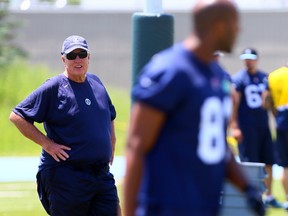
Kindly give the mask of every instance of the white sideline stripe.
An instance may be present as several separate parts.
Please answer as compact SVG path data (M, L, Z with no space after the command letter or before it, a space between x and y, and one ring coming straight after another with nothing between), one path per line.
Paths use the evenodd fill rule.
M38 168L39 161L39 157L0 157L0 182L4 182L27 181L36 181L36 175ZM125 158L122 156L115 156L114 161L110 169L111 173L114 175L116 182L121 181L124 175L125 171Z
M39 161L39 157L0 157L0 182L4 182L25 181L36 181L36 175L38 168ZM110 169L114 176L117 184L121 183L123 179L125 172L125 158L122 156L115 156L114 161ZM280 179L282 172L283 168L277 165L273 165L273 179Z

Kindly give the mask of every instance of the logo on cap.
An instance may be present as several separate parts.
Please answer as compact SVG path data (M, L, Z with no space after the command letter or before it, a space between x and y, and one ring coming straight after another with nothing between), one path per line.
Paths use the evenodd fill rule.
M61 54L67 54L73 51L74 50L79 48L84 50L89 51L87 42L83 37L75 35L72 35L65 39L63 43L62 48Z
M78 37L74 37L73 40L74 43L82 43L80 42Z
M256 50L251 48L246 48L246 50L245 48L243 52L240 56L240 59L243 60L249 59L252 60L256 60L258 58L258 54Z

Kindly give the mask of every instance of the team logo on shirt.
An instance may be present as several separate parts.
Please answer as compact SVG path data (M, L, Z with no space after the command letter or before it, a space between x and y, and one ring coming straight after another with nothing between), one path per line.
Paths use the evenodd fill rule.
M259 78L258 77L254 77L253 80L254 83L259 83Z
M231 86L231 82L229 80L225 79L222 81L222 90L226 93L230 94Z
M87 98L85 100L86 105L90 106L91 104L91 100Z

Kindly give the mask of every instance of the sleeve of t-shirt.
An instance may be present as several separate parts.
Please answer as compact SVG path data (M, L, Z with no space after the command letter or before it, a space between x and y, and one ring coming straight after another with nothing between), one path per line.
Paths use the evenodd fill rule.
M34 91L25 99L16 106L12 111L19 115L26 120L33 124L35 122L41 123L45 121L45 118L50 104L49 104L51 92L51 87L49 87L49 79Z
M113 104L112 103L112 102L107 92L108 99L108 103L110 111L111 121L113 121L116 117L116 110Z
M98 83L98 85L100 84L104 89L106 94L109 108L110 112L110 117L112 122L116 117L116 110L113 104L112 103L111 99L104 85L98 76L94 75L96 74L87 73L87 76Z
M149 65L143 69L142 75L138 79L132 90L132 96L134 101L140 101L145 103L155 108L164 112L168 112L172 110L185 99L185 94L190 91L187 91L187 78L186 74L176 70L175 68L168 69L154 70L153 64L151 68Z

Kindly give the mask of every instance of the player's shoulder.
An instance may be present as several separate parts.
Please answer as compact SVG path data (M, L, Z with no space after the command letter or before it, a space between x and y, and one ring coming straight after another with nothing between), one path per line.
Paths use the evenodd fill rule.
M100 85L104 86L104 85L99 77L95 74L88 72L86 73L86 77L89 83L93 85L97 84Z
M60 85L65 82L65 78L64 80L65 76L63 74L59 74L59 75L54 76L47 79L43 82L42 86L46 88L51 88L56 87Z
M188 63L187 60L186 55L187 55L183 46L181 43L178 43L158 53L153 56L150 62L151 66L155 67L156 68L175 68L175 69L183 67Z
M93 79L91 80L101 81L99 77L97 75L90 72L87 72L86 75L87 79Z
M248 74L247 70L243 69L241 69L237 71L236 72L234 75L235 76L246 76Z
M288 76L288 67L284 66L281 67L276 69L269 74L269 77L272 76L270 77L275 76Z
M35 95L52 94L56 92L58 92L57 91L61 85L65 85L65 76L63 74L59 74L59 75L54 76L47 79L39 86L34 90L32 94ZM68 84L68 80L66 80L66 85Z
M258 70L257 72L260 76L264 77L268 76L268 73L263 71L264 70Z
M166 83L167 80L173 81L178 80L179 77L182 77L179 63L179 59L181 61L178 44L176 44L154 55L148 63L144 66L139 75L138 80L139 84L144 83L141 81L146 80L153 80L153 83L159 83L163 81Z
M245 80L248 76L248 72L246 70L242 69L236 72L236 73L232 75L232 80Z
M288 77L288 67L284 66L282 67L281 67L271 72L268 76L269 87L270 86L275 85L275 86L279 84L280 83L287 83Z

